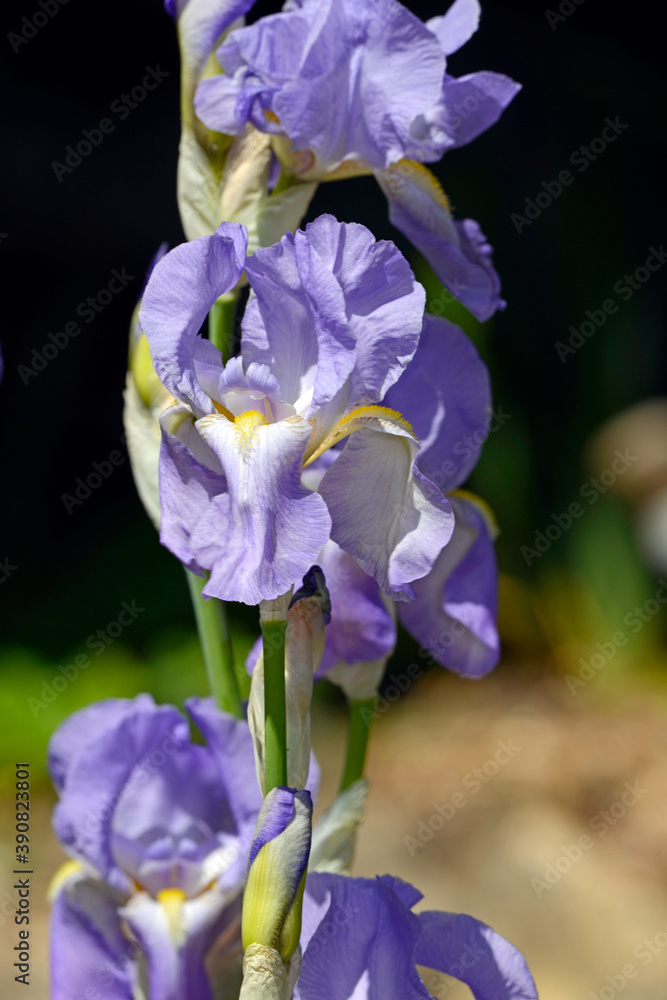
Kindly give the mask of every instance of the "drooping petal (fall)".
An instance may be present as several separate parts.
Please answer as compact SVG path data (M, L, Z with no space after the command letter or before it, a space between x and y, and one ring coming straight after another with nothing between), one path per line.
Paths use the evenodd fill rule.
M219 413L198 421L199 432L217 455L225 472L227 491L214 497L193 530L192 545L199 561L211 569L211 577L204 589L205 594L252 604L280 596L314 562L329 533L331 520L322 498L301 486L301 469L305 450L312 428L304 418L297 415L269 424L256 412L237 417L234 423Z
M481 321L487 320L498 309L506 305L500 296L500 281L491 261L492 249L475 221L468 219L455 223L439 184L430 172L419 163L405 162L383 171L376 171L376 177L389 202L390 220L414 245L425 257L442 283L458 299Z
M440 553L431 573L413 584L416 599L413 604L401 604L399 612L402 622L418 641L443 665L467 677L476 678L482 677L495 667L500 655L500 642L496 624L497 610L497 568L494 548L486 519L477 504L462 498L450 496L457 522L451 541Z
M450 539L454 525L454 518L448 501L436 487L420 473L415 464L419 448L418 443L403 422L374 416L368 420L366 427L352 434L340 455L323 478L320 488L332 518L331 538L345 551L354 557L362 568L379 583L386 594L402 601L414 598L413 582L429 573L438 554Z
M445 320L426 315L418 348L410 364L399 380L387 393L384 404L403 414L412 426L421 444L417 465L422 472L445 493L455 489L465 481L476 463L488 430L491 413L491 391L489 374L475 347L461 329Z

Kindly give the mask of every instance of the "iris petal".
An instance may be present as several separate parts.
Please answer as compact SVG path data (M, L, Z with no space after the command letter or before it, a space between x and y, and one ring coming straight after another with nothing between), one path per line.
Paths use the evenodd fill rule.
M280 596L313 564L329 533L330 518L322 498L303 488L300 481L303 456L311 431L310 423L297 415L270 425L248 419L242 425L217 414L197 422L198 430L217 455L225 472L228 491L215 496L193 530L192 545L200 561L211 568L211 576L203 593L251 604Z
M491 248L473 219L455 223L439 185L431 173L420 164L409 162L387 170L376 172L376 177L389 202L390 220L415 246L425 257L442 283L479 319L484 321L505 304L500 297L500 281L491 261Z
M450 539L455 523L449 503L441 493L415 466L419 445L412 435L397 423L376 418L349 438L342 453L323 478L320 489L332 517L331 537L344 550L354 557L362 568L377 581L388 595L402 601L414 599L411 582L424 576L430 571L440 551Z

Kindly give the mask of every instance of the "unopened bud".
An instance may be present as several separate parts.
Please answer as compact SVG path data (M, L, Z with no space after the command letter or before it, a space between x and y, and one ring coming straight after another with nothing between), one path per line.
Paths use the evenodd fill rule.
M270 791L266 797L259 815L249 858L244 892L242 922L242 940L244 950L253 944L269 947L277 951L286 964L296 950L300 939L302 902L311 843L312 821L312 801L309 792L278 786Z

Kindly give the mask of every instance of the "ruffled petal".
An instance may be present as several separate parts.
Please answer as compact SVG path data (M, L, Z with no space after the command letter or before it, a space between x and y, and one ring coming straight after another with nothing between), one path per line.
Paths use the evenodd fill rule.
M277 246L258 250L246 267L256 297L250 302L244 318L242 346L244 359L268 365L281 385L284 400L296 404L312 395L307 415L345 391L342 406L379 401L412 357L419 340L425 294L403 257L391 242L377 241L366 227L356 224L340 224L330 215L323 215L294 236L286 235ZM279 312L274 308L277 300L282 304Z
M399 997L403 1000L432 1000L415 968L414 953L420 931L418 919L405 905L392 887L392 881L361 879L314 872L308 876L304 901L302 942L303 954L302 969L295 996L299 1000L372 1000L376 997Z
M451 542L441 552L430 575L412 584L416 599L414 603L401 605L399 614L404 625L421 644L444 666L470 678L481 678L495 667L500 657L500 642L496 625L497 609L497 568L494 548L485 519L476 504L457 497L449 497L457 520Z
M456 0L444 15L434 17L426 22L426 26L435 34L446 56L458 51L472 36L478 28L481 10L478 0Z
M499 119L505 109L520 90L522 86L506 76L488 71L482 71L456 79L447 77L444 84L442 101L443 107L443 128L451 134L453 148L462 146L470 142L489 128Z
M380 584L385 593L397 600L405 601L413 598L413 582L429 573L440 551L450 539L454 525L454 517L448 502L441 493L414 465L419 446L412 434L400 423L373 417L365 429L356 431L350 438L340 456L323 478L320 488L332 518L331 538L344 550L355 558L361 567Z
M255 0L168 0L172 7L167 9L174 16L178 15L178 30L181 54L182 70L182 86L187 103L191 102L194 89L205 64L222 33L230 27L235 20L245 15L254 5Z
M52 1000L68 1000L72 997L96 996L111 1000L133 1000L136 977L135 961L139 949L123 935L118 910L118 901L104 885L91 879L75 879L60 892L53 903L50 922L50 975Z
M269 425L259 414L247 413L233 422L218 414L199 420L197 426L200 434L216 453L225 472L228 491L215 496L193 529L191 544L199 562L212 572L203 594L254 605L265 599L274 599L287 592L294 580L307 573L328 536L331 520L321 497L303 488L300 481L303 456L312 428L302 417L294 416Z
M415 246L425 257L442 283L481 321L489 319L495 311L506 306L500 295L500 281L491 261L492 250L476 222L469 219L455 223L450 213L447 201L435 177L420 163L405 161L389 170L376 171L376 177L389 202L390 220Z
M346 160L358 161L379 170L406 155L411 120L437 101L445 66L442 50L424 24L402 5L393 1L360 5L356 0L328 0L326 17L314 22L296 79L282 87L273 100L273 109L296 149L311 149L315 155L314 170L303 175L309 178L331 172Z
M283 130L296 150L307 154L302 175L310 181L330 173L347 160L380 169L405 156L412 119L437 102L446 64L441 45L424 24L396 0L361 5L354 0L325 0L317 4L295 5L274 16L262 18L249 27L233 32L217 53L229 83L204 81L197 95L198 115L212 128L231 127L236 133L248 120L264 131Z
M167 429L172 419L172 412L163 415L163 427L160 457L160 497L161 517L160 540L186 567L201 576L205 574L206 566L200 561L198 553L192 542L192 537L198 523L207 511L214 498L226 490L226 479L222 471L214 471L209 467L211 463L203 464L193 456L191 448L197 448L203 458L203 450L207 447L196 431L189 416L181 429L187 431L187 446ZM211 452L213 459L217 462L216 456Z
M191 406L198 416L213 412L213 404L196 377L194 362L198 333L211 307L217 298L234 287L244 268L248 233L241 225L223 223L214 234L178 246L158 262L147 284L140 313L140 321L149 341L154 368L163 385L178 399ZM213 361L209 353L209 364Z
M71 761L61 799L55 809L53 823L57 836L73 855L88 860L111 886L124 892L129 888L129 880L118 866L112 852L112 823L119 800L135 769L145 757L169 742L171 746L187 742L189 737L187 722L177 710L169 706L156 706L146 695L126 704L126 712L114 725L104 728L97 739L87 745L86 750Z
M202 81L197 88L195 96L195 108L197 117L211 129L224 135L242 135L248 122L257 120L262 108L262 98L267 101L268 96L266 87L249 73L242 69L232 76L222 75L210 77Z
M54 785L59 794L63 791L71 767L86 751L89 745L95 742L103 731L115 728L127 714L131 705L149 710L155 706L151 695L140 695L133 701L126 699L107 699L92 704L69 716L59 727L50 739L48 750L48 768Z
M420 470L445 493L456 488L467 478L476 463L483 443L487 435L491 414L491 391L489 374L474 345L461 329L441 318L426 316L418 348L412 361L397 383L389 391L384 401L385 405L403 414L413 427L421 446L417 463Z
M468 915L429 911L417 915L421 930L417 945L415 957L417 963L455 977L470 988L476 1000L537 1000L537 990L524 958L518 950L487 925Z

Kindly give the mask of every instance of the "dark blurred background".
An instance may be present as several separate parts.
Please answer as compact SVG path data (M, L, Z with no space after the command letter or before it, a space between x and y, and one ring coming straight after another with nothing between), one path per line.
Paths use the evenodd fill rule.
M642 760L653 759L646 713L664 702L666 612L657 597L667 572L667 437L663 270L646 270L646 260L667 238L664 209L665 156L662 30L653 7L563 0L548 7L497 0L485 3L479 33L448 61L453 75L491 69L520 80L524 89L492 130L434 166L459 218L476 218L493 246L508 308L482 327L456 305L445 313L465 326L491 369L498 419L469 486L490 502L500 526L502 666L482 690L434 670L421 694L409 692L380 733L371 769L378 788L374 826L381 838L396 817L379 822L401 779L389 737L405 711L445 706L447 732L456 741L456 718L509 719L516 704L524 722L495 733L505 739L530 721L536 769L545 758L540 731L555 754L551 768L523 774L525 795L538 795L552 777L573 839L579 822L616 794L608 783L641 777L639 765L605 774L619 712L628 711L621 747L644 746ZM162 240L174 245L183 239L175 198L179 121L179 61L174 26L158 0L117 0L112 4L47 1L39 29L25 25L44 8L25 1L2 6L3 204L0 213L4 375L0 390L0 618L0 781L11 782L16 756L32 761L34 781L46 782L44 759L47 739L63 718L96 698L151 690L160 701L206 691L183 570L159 544L134 488L123 437L122 394L127 364L128 325L149 262ZM324 211L369 225L378 238L392 238L408 254L437 309L443 290L387 219L386 202L372 178L320 186L308 217ZM570 910L552 911L553 928L570 928L571 940L561 958L547 955L541 968L554 973L543 995L568 997L567 962L593 969L592 952L577 956L581 902L575 893ZM568 759L573 789L560 788L570 729L595 742L601 759L583 775L584 748ZM236 650L241 658L255 635L254 612L233 607ZM114 126L79 164L65 156L105 118ZM150 68L162 81L135 108L116 109ZM123 602L135 607L135 619L107 644L95 634L117 621ZM639 839L620 847L621 857L658 856L656 843ZM613 948L620 949L633 897L621 875L623 910ZM437 770L414 808L419 818L442 788ZM517 943L525 947L533 927L547 929L544 907L525 921ZM404 635L389 674L420 654ZM87 495L75 492L96 464L109 474ZM560 851L556 822L533 873ZM407 5L425 21L447 7L421 1ZM601 988L611 964L590 972L590 990ZM634 456L621 472L611 472L616 452ZM426 733L436 741L445 716L437 715ZM122 290L106 293L114 272L124 276ZM614 141L600 139L609 119L617 125ZM653 815L653 829L667 831L664 811ZM66 673L83 653L92 667ZM402 794L409 795L416 771L407 769ZM539 818L556 815L556 792ZM484 868L467 856L473 881ZM583 513L568 520L568 507L578 503ZM502 904L513 889L497 884ZM599 916L604 925L607 903L599 898ZM465 766L485 760L480 748ZM531 846L543 843L537 824ZM251 16L273 9L260 2ZM666 861L658 877L667 888Z

